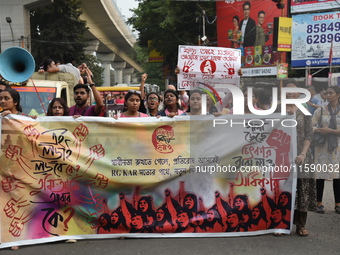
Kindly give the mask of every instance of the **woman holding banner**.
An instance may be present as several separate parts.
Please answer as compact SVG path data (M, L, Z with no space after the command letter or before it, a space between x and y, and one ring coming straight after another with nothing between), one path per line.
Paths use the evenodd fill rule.
M316 195L315 180L313 175L305 167L312 164L312 156L309 148L311 143L312 133L312 120L311 116L307 116L302 113L295 104L288 104L286 110L289 115L295 115L297 123L297 141L293 141L297 147L297 152L298 156L295 158L295 162L298 168L298 173L296 195L294 217L294 224L296 224L296 232L299 236L308 237L308 232L305 228L307 217L307 211L311 211L315 210L315 203ZM297 99L300 94L288 92L287 95L287 99ZM292 80L286 83L285 87L289 87L294 88L298 87L296 82Z
M6 88L5 90L1 91L0 96L0 102L2 110L0 113L3 118L9 114L26 115L22 113L22 108L20 104L20 94L15 90L11 88Z
M47 116L69 116L69 108L65 100L61 98L54 98L50 103L48 107Z
M333 179L333 188L335 203L335 211L340 214L340 178L339 174L340 150L339 143L340 145L340 133L339 129L340 125L340 104L339 100L340 96L340 87L337 86L327 87L327 100L329 103L321 108L318 108L314 113L312 122L313 124L314 133L319 133L325 136L325 142L322 144L317 144L315 147L315 167L322 167L323 169L317 169L316 173L317 201L317 213L324 213L324 206L322 205L322 201L325 179ZM317 127L320 117L321 118L322 127ZM326 165L327 169L324 169Z
M139 112L140 105L142 101L141 92L139 91L133 90L129 90L129 92L125 95L124 104L126 109L127 110L122 113L121 113L120 117L150 117L146 114L141 112Z

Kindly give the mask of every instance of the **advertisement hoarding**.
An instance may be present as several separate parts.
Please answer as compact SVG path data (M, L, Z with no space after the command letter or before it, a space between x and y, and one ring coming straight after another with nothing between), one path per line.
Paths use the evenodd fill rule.
M327 10L329 9L340 8L340 2L336 0L311 0L307 1L299 0L291 0L291 13L298 13L314 11Z
M278 35L277 50L280 51L291 51L291 45L292 35L291 31L292 25L292 20L291 18L283 17L279 17L278 20Z
M217 23L218 47L237 48L241 49L242 54L241 65L248 68L255 68L259 69L264 68L268 69L268 66L276 66L279 60L277 52L272 49L273 41L274 18L282 16L283 12L286 14L286 10L277 9L276 3L270 0L265 0L261 1L257 0L251 1L236 1L232 4L225 2L219 1L216 3Z
M295 15L293 17L293 24L292 31L293 29L292 46L292 56L291 63L292 67L315 66L325 66L329 65L331 48L333 48L332 60L331 61L333 65L340 63L340 23L339 19L340 11L338 12L319 13Z

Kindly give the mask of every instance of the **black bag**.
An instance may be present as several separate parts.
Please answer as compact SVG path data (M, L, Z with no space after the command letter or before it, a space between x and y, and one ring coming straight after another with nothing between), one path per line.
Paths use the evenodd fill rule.
M314 145L321 144L325 143L326 139L324 135L321 135L320 133L316 133L313 135L312 142Z
M325 143L326 139L327 138L323 135L319 133L314 133L312 140L312 142L314 145L321 144ZM322 126L322 119L323 109L321 106L321 113L320 117L318 121L317 128L321 128Z

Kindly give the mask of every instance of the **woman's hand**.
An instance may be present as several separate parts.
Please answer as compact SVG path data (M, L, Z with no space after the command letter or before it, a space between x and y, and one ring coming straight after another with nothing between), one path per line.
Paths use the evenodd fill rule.
M295 159L295 163L298 165L302 165L304 163L306 156L306 155L302 153L298 155Z
M172 118L177 115L175 112L171 112L166 116Z
M175 71L174 71L177 76L180 72L180 68L177 66L176 65Z
M11 114L11 111L10 110L6 110L2 112L1 115L3 117L8 116L6 115Z
M147 79L148 76L145 72L143 75L142 73L141 80L141 81L145 83L145 82Z
M321 127L323 128L318 128L314 131L323 135L329 134L334 132L334 129L332 129L328 127Z

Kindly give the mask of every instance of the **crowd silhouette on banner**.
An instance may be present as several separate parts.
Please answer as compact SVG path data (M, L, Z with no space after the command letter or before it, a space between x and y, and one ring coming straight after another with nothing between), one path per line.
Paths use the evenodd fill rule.
M109 210L106 199L104 199L105 208L105 212L99 216L97 234L134 233L193 233L216 232L241 232L271 229L290 229L291 207L291 193L287 192L282 192L272 198L268 196L265 188L260 189L261 197L261 201L252 207L249 204L248 196L244 194L233 195L234 184L230 182L230 190L227 201L223 199L219 191L215 191L215 202L212 207L206 208L202 198L192 193L184 193L184 183L182 180L179 193L175 196L170 189L164 189L165 200L163 204L155 210L152 196L139 196L139 187L136 188L131 202L123 193L119 193L120 205L112 211Z

